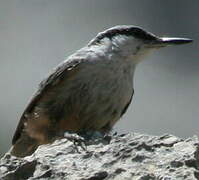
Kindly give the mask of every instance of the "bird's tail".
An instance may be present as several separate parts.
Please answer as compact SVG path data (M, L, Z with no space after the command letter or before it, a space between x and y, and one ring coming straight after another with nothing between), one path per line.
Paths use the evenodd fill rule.
M23 157L31 155L37 148L39 146L38 142L34 139L30 137L26 134L23 134L16 142L11 148L9 151L11 155L19 157Z

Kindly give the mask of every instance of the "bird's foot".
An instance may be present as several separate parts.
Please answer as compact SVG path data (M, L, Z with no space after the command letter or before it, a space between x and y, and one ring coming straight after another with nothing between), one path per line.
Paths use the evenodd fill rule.
M67 132L64 133L64 137L68 140L73 142L78 152L79 152L78 147L80 147L85 151L87 151L87 145L96 144L100 142L101 143L105 144L109 144L114 134L111 134L103 133L99 131L84 131L77 133L67 131Z
M85 150L87 150L86 145L85 141L86 143L86 141L84 137L79 135L75 133L67 132L65 132L64 135L64 137L68 140L73 142L75 146L75 149L76 147L77 151L79 151L78 148L79 145L83 150L87 151Z

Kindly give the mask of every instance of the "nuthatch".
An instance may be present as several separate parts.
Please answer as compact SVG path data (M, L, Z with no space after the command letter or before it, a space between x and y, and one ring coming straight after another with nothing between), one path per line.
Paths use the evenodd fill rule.
M13 138L11 154L22 157L32 154L39 145L51 142L58 134L62 134L66 131L78 132L87 131L98 131L102 133L109 132L113 126L121 117L126 111L132 99L134 93L133 78L136 65L144 58L142 57L152 50L170 45L177 45L192 42L192 39L182 38L178 38L158 37L153 34L146 31L139 27L122 25L111 28L100 33L84 47L76 52L55 68L53 72L45 79L41 83L38 90L33 97L22 115Z

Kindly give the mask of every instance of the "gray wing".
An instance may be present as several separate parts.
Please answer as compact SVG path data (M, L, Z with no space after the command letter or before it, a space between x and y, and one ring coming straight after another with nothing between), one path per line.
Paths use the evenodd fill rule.
M12 144L14 144L18 139L21 135L22 132L24 128L24 123L26 119L25 114L29 114L34 108L39 100L41 99L43 95L53 87L57 86L62 80L64 77L64 79L71 75L71 71L73 76L75 74L72 72L76 71L78 65L79 66L83 61L83 59L74 59L71 61L66 61L62 63L45 79L41 82L38 89L34 95L33 96L25 110L22 115L18 124L14 135L12 140Z

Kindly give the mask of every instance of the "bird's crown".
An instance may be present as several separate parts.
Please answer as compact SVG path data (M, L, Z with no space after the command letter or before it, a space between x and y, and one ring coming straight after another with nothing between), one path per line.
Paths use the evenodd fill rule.
M99 43L101 39L107 38L111 39L116 36L121 35L131 36L138 39L145 40L156 40L157 38L156 36L149 32L148 32L137 26L129 25L118 25L120 26L116 26L99 33L96 37L92 42L93 43Z

